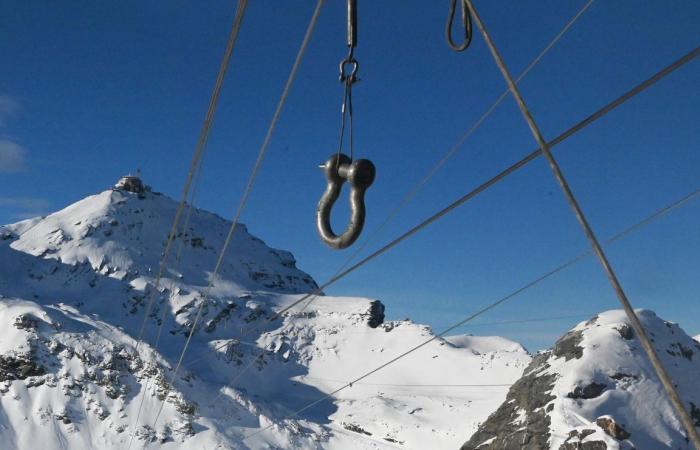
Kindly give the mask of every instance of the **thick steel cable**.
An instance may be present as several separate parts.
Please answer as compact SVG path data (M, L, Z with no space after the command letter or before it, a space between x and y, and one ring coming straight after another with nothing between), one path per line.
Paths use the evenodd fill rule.
M300 303L314 296L321 294L323 290L366 264L398 244L473 198L525 166L542 154L540 149L536 149L518 161L456 200L444 208L402 234L342 272L335 275L316 289L275 313L267 322L271 322L277 319ZM590 115L577 123L556 137L547 144L552 148L593 123L689 62L700 55L700 46L692 50ZM189 362L189 366L205 357L201 356ZM254 330L252 327L242 333L242 337ZM213 349L214 352L223 348L228 344L224 344Z
M139 332L134 351L138 355L139 346L143 339L147 323L152 310L155 299L159 296L160 283L166 267L168 257L174 240L176 236L180 219L189 194L193 180L200 167L203 154L210 132L224 80L241 26L248 0L239 0L236 10L224 53L217 75L204 120L194 151L179 203L169 233L155 282L154 292L150 297ZM136 421L131 436L128 448L131 448L142 410L145 393L141 400L137 414Z
M430 343L444 336L467 323L537 285L556 274L561 272L594 253L592 249L576 256L490 304L445 329L437 334L388 361L338 388L332 392L321 397L282 419L286 420L294 417L306 410L332 397L339 392L356 384L364 384L373 385L369 383L359 383L360 381L381 370ZM640 221L626 228L607 239L606 243L610 244L615 242L677 208L700 195L700 188L676 201L654 212ZM276 424L271 424L243 438L247 439L271 428Z
M444 165L450 159L457 153L468 139L491 115L508 95L510 91L506 88L489 108L478 118L460 138L428 172L425 176L416 183L405 195L398 205L393 208L385 218L352 253L341 265L334 274L338 274L354 260L379 234L398 214L404 207L408 205L427 183ZM582 7L565 25L528 65L520 74L516 80L518 84L559 41L591 5L594 0L589 0ZM312 303L316 297L312 297L303 307L301 311L305 310Z
M670 377L652 344L642 324L632 306L614 270L570 187L561 169L551 151L521 94L506 66L500 54L473 5L472 0L465 0L480 31L521 112L524 119L528 125L535 140L547 160L554 177L564 193L566 199L574 213L591 245L633 328L657 375L667 394L668 398L679 417L687 433L687 437L693 444L696 450L700 450L700 436L693 420L684 405Z
M316 25L324 0L318 0L301 45L288 77L264 140L259 150L257 159L253 168L224 242L208 284L198 308L189 333L167 386L165 396L166 397L174 383L178 372L182 364L185 355L197 327L204 306L208 300L209 294L222 264L227 249L230 243L242 212L249 198L254 182L259 171L275 128L287 98ZM155 427L165 404L165 399L161 403L153 425Z

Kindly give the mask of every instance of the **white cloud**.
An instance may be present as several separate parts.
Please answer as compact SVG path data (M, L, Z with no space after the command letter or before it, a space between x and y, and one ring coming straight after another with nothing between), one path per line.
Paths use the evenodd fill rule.
M7 119L13 116L19 111L20 107L18 102L11 97L6 95L0 95L0 126L4 126Z
M24 170L27 152L25 148L7 139L0 138L0 172L18 172Z

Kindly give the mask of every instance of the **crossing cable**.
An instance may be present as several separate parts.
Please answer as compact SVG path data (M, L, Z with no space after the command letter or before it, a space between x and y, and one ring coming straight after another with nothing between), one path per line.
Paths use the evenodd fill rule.
M540 149L538 148L470 191L447 206L392 240L355 264L334 276L311 292L306 294L274 314L267 320L271 322L277 319L297 305L314 296L321 294L323 290L386 252L398 244L457 208L528 164L542 154ZM585 128L689 62L700 55L700 46L695 48L642 82L577 123L556 137L548 143L550 149L554 147ZM204 355L187 362L189 366L204 358ZM242 333L241 337L245 336L256 329L252 327ZM225 343L212 349L214 352L224 348L227 344Z
M556 274L561 272L594 253L592 248L578 255L508 294L447 328L437 334L388 361L338 388L285 417L281 420L287 420L297 416L304 411L334 396L341 391L357 384L362 380L374 374L436 340L441 338L449 333L502 304L512 299ZM606 244L611 244L625 237L633 232L692 200L700 195L700 188L680 199L654 212L640 221L624 229L606 240ZM273 423L243 438L244 440L272 428L275 424Z
M510 91L506 88L495 101L472 125L466 132L443 156L428 172L425 176L416 183L406 194L398 205L394 207L384 219L340 266L335 274L339 273L353 261L379 234L398 214L421 190L434 175L442 168L444 164L456 154L468 139L491 115L508 95ZM558 42L592 4L594 0L588 0L581 8L565 25L528 65L520 74L516 80L516 84L520 82ZM313 296L304 306L301 311L305 310L317 297Z
M167 261L174 240L177 234L179 222L190 191L195 174L199 172L201 162L215 114L220 94L233 51L242 23L248 0L239 0L236 10L224 53L217 75L204 120L194 151L179 203L168 236L162 258L160 262L157 276L155 281L154 292L149 299L140 328L134 351L138 356L138 348L143 339L145 331L155 300L159 296L161 280L165 271ZM145 394L141 399L134 428L132 432L128 449L132 446L143 405ZM160 327L158 333L160 336Z
M324 0L318 0L295 60L291 69L282 93L263 142L259 150L257 159L251 172L246 186L241 198L225 240L221 249L209 282L199 305L186 340L168 384L153 425L155 427L164 407L166 398L175 381L178 372L182 364L185 355L196 329L204 307L208 300L209 294L222 264L226 252L238 223L241 214L249 198L254 182L259 171L275 128L287 98L316 25Z
M531 131L534 138L545 157L556 180L560 186L567 200L582 228L610 282L636 334L665 390L669 400L676 411L687 432L687 436L697 450L700 450L700 435L695 427L695 423L686 409L671 379L655 350L642 324L632 306L616 274L586 217L541 132L518 89L501 56L473 5L472 0L465 0L481 33L521 112Z
M541 155L542 150L538 148L462 196L431 216L411 228L354 264L331 278L314 290L276 312L268 321L272 321L277 319L300 303L314 296L318 296L325 289L389 250L488 189L499 182L521 169ZM676 70L700 55L700 47L696 47L675 61L574 125L550 141L548 145L550 149L556 146L601 118L613 110L650 87ZM241 335L245 336L252 331L252 326ZM225 345L213 348L213 351L221 350ZM204 357L201 357L189 362L191 364Z
M201 161L197 168L194 180L189 197L189 202L186 203L187 211L185 214L185 220L181 230L182 237L179 241L178 247L173 268L175 272L179 272L182 252L185 246L187 230L190 222L197 191L201 177L201 173L203 165ZM162 335L163 325L166 319L167 308L163 306L159 321L159 325L156 337L152 347L153 351L157 353L159 348L159 343ZM134 429L130 440L129 449L131 447L138 423L144 406L145 396L142 395L137 412ZM151 387L151 376L146 381L146 386L144 392L149 392ZM174 293L175 285L175 280L171 279L169 291Z
M214 117L224 79L241 25L248 0L239 0L233 24L228 38L227 45L217 76L203 125L198 138L183 189L181 197L168 237L159 268L155 283L155 290L158 291L172 244L177 234L179 221L185 206L195 174L198 170ZM143 321L141 325L135 349L137 352L139 345L142 341L146 325L155 299L152 295L147 305Z

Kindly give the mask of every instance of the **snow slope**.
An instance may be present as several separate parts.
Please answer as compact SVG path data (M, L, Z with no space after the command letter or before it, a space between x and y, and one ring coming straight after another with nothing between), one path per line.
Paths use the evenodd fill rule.
M286 416L433 335L429 328L406 321L384 322L384 305L371 299L321 296L307 308L298 307L272 321L275 313L317 287L312 277L298 269L290 252L272 249L239 225L206 305L201 303L218 253L230 223L213 214L193 208L187 229L178 233L171 260L157 290L155 277L177 203L162 194L109 190L89 197L51 215L0 227L0 439L8 448L29 449L40 439L46 449L124 449L135 434L135 448L191 449L228 448L457 448L504 399L509 385L519 377L531 358L521 346L501 338L462 336L437 340L406 358L288 420ZM199 305L203 314L174 386L167 386ZM155 300L141 346L135 343L149 300ZM246 438L271 423L270 430ZM163 398L163 412L155 422Z
M603 313L577 326L559 340L551 350L538 354L509 392L506 400L464 445L462 449L537 449L546 448L562 450L649 449L692 449L674 412L623 311L617 310ZM667 322L647 310L637 310L639 317L649 334L659 355L677 386L680 395L700 429L700 344L684 333L677 324Z

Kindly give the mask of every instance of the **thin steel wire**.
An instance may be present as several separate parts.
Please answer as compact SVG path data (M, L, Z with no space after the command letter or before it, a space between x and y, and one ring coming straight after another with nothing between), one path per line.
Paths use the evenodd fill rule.
M290 72L267 132L259 151L257 159L249 177L247 184L235 214L214 268L210 277L210 281L206 288L202 299L199 305L189 333L172 374L166 389L165 398L173 385L185 355L196 329L204 307L208 300L209 294L222 264L227 249L230 243L242 212L249 198L256 177L268 148L273 133L287 98L316 25L324 0L318 0L295 60ZM153 426L155 428L164 406L166 400L162 400Z
M632 306L615 272L566 179L551 151L530 111L496 47L477 12L471 0L465 0L479 29L523 116L531 131L533 136L549 165L555 179L564 193L565 197L591 245L637 336L667 394L668 398L679 417L686 431L688 439L692 442L696 450L700 450L700 436L694 422L682 401L673 382L656 352L642 324Z
M186 203L195 174L199 171L203 154L213 122L220 94L233 51L241 26L248 0L239 0L221 63L218 72L203 124L197 141L181 197L168 237L155 282L155 287L150 297L139 332L134 351L138 355L138 348L143 339L147 323L152 310L155 299L159 296L159 286L166 267L168 257L178 229L179 221ZM143 406L145 394L141 400L132 432L128 448L131 449Z
M502 304L512 299L549 278L572 266L585 258L593 254L593 250L589 250L578 255L508 294L447 328L437 334L388 361L338 388L330 393L325 395L287 416L282 421L295 417L304 411L332 397L339 392L356 384L361 384L360 381L379 371L449 333ZM676 201L656 211L635 224L628 227L609 238L605 243L613 243L679 207L700 195L700 188ZM271 424L244 437L244 440L261 433L274 426L276 424Z

